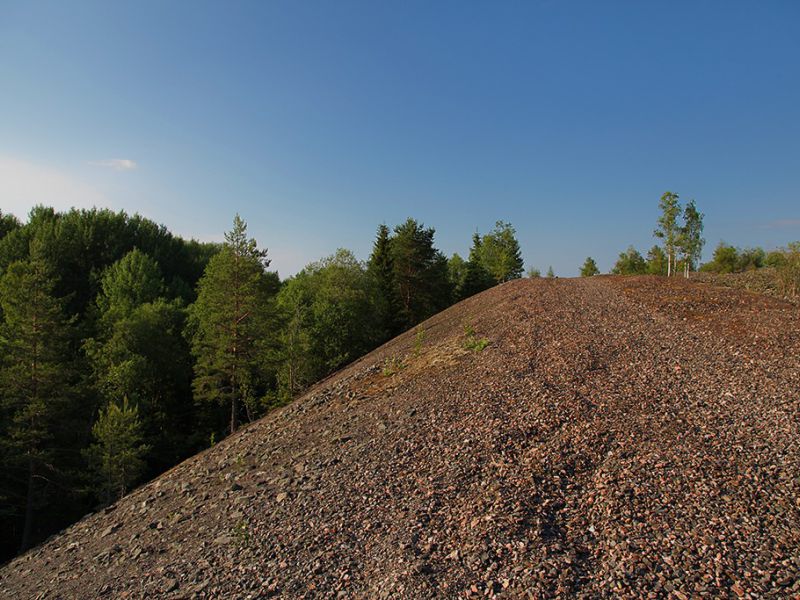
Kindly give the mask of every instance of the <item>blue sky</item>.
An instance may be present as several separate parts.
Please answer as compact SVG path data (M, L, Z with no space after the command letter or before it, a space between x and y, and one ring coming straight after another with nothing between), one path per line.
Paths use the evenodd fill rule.
M695 200L706 215L706 258L720 239L739 245L779 246L800 237L800 2L671 2L187 2L0 2L0 209L23 216L36 201L60 207L99 205L143 214L186 236L219 240L238 210L283 276L343 246L366 259L378 223L397 224L410 215L437 229L437 244L446 254L467 252L473 230L488 231L499 218L515 225L527 264L568 276L591 254L605 272L628 244L650 248L659 195L668 189Z

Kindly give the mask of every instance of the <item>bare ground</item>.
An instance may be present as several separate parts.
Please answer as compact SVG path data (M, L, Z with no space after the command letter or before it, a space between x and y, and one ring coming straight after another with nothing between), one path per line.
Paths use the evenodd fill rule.
M0 570L0 598L260 598L264 597L541 598L791 598L800 593L800 309L773 298L674 279L596 277L577 280L522 280L503 285L444 311L422 325L423 336L410 331L316 386L305 396L140 488L104 512L90 516ZM491 343L481 352L464 348L466 322Z

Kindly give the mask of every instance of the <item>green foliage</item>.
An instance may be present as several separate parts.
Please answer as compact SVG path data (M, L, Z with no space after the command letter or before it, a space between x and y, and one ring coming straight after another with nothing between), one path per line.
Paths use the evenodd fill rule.
M786 253L781 250L773 250L768 253L764 261L765 266L778 269L784 265L786 261Z
M69 431L57 427L69 423L74 379L70 358L68 322L63 315L62 301L54 295L53 276L36 248L31 260L12 262L0 281L0 303L4 317L0 334L0 389L2 404L2 436L0 443L4 465L2 480L25 481L17 490L19 495L13 500L21 502L11 507L15 514L23 515L21 548L26 549L30 545L35 528L36 509L44 500L48 481L60 474L63 458L55 450L69 435Z
M534 267L530 267L527 272L527 277L530 278L540 278L541 276L541 272L538 268Z
M547 275L546 273L547 278L555 278L555 274L552 266L549 266L548 268Z
M721 241L716 248L713 254L712 261L703 265L700 270L718 273L731 273L736 272L739 264L739 259L738 252L736 248Z
M754 248L747 248L738 251L736 270L740 272L748 270L752 270L761 268L765 265L766 259L766 254L764 250L758 246Z
M398 357L394 355L384 360L384 365L382 370L382 374L387 377L390 377L400 372L406 368L406 364Z
M588 277L599 274L600 272L593 258L591 257L587 257L580 270L580 277Z
M435 314L449 305L452 297L452 291L449 284L447 259L434 246L434 229L425 227L410 218L406 222L396 227L390 245L394 278L399 298L399 321L404 331Z
M97 304L105 319L112 322L129 314L136 307L142 304L152 302L163 295L164 289L163 279L158 265L151 257L135 248L105 270L101 279L101 291L97 299Z
M678 195L668 191L660 197L659 207L661 214L658 219L658 225L654 232L654 236L664 240L664 248L668 264L668 275L672 274L673 268L676 261L676 251L680 234L680 229L677 223L677 219L681 212Z
M702 271L718 273L734 273L758 269L773 263L769 266L776 266L785 258L785 252L781 251L771 252L769 257L761 247L740 249L721 241L715 250L711 261L700 266Z
M2 210L0 210L0 240L3 238L9 233L21 227L19 220L13 215L9 214L3 214Z
M776 268L781 291L786 295L792 297L797 297L800 293L800 240L789 244L783 252L784 258Z
M238 545L241 547L249 547L251 542L250 524L248 520L244 519L239 521L233 529L234 535Z
M618 259L612 270L612 274L623 275L637 275L647 273L647 264L642 256L633 246L629 246L627 250L619 255Z
M383 339L379 313L380 291L375 281L349 250L340 249L332 256L308 266L285 284L278 295L278 303L285 322L281 336L285 359L280 376L284 395L291 397L315 381L370 350Z
M193 354L196 360L193 387L195 398L202 402L216 402L230 407L230 433L238 428L241 407L248 408L246 393L256 393L264 387L265 374L272 374L274 369L270 362L270 350L277 337L272 298L275 290L265 270L269 264L265 251L258 248L255 240L247 238L245 222L237 215L231 232L226 233L223 249L210 260L205 272L198 285L198 298L190 309L190 331Z
M468 260L465 269L464 276L455 290L456 299L464 299L490 288L494 285L494 281L490 273L484 266L482 257L483 253L482 249L483 241L476 232L473 236L473 241Z
M59 214L51 208L39 206L33 209L26 224L12 230L0 238L0 273L13 261L29 259L31 243L35 241L40 249L40 257L55 275L55 295L65 298L65 311L82 319L100 293L100 278L105 269L136 248L151 257L158 265L169 289L181 291L186 295L183 299L187 303L193 300L193 290L210 256L219 251L216 245L187 242L170 234L164 227L137 215L131 216L106 210L74 210Z
M421 353L422 349L425 339L425 331L422 327L418 327L416 331L415 337L414 348L414 353L417 357Z
M400 306L399 291L395 275L391 244L391 234L388 226L381 224L378 229L372 252L368 262L367 270L377 289L377 310L382 325L383 335L390 338L400 332L402 326L398 318Z
M482 266L491 276L495 283L500 283L521 277L524 267L519 244L516 238L516 232L511 224L503 221L497 221L494 230L483 236L480 247L480 258Z
M186 401L191 395L191 380L192 372L188 345L182 334L185 324L185 311L177 302L161 298L131 308L129 313L112 321L103 312L103 320L109 324L104 333L97 338L87 341L85 349L91 365L94 384L100 395L108 402L123 397L128 398L143 410L143 432L151 452L148 457L150 464L157 472L170 466L189 452L192 446L192 403Z
M678 239L678 245L683 263L685 276L688 277L690 271L697 267L705 241L702 237L704 226L703 221L704 215L698 211L694 200L691 200L685 207L683 212L684 224L679 230Z
M456 298L458 298L458 292L462 286L467 274L467 263L458 253L454 253L448 261L448 279L451 287L455 292Z
M655 245L648 251L646 273L653 275L667 275L667 257L663 250L659 246Z
M483 338L478 337L476 332L471 323L466 323L464 326L465 339L463 345L465 349L475 352L482 352L490 343L489 338L481 337Z
M101 411L92 429L92 433L96 443L92 444L86 453L88 459L97 476L108 503L121 498L139 478L145 469L145 463L143 459L149 448L142 442L143 434L137 406L130 404L125 397L121 405L111 401Z

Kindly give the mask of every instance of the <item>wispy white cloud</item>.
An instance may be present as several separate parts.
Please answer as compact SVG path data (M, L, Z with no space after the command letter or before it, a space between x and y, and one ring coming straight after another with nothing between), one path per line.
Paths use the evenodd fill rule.
M108 159L89 161L89 165L108 168L115 170L124 171L135 170L138 166L134 160L128 159L120 159Z
M40 203L60 210L67 210L73 207L77 208L110 207L110 202L103 193L66 172L53 168L6 156L0 156L0 208L5 213L11 213L22 219L26 217L31 208Z

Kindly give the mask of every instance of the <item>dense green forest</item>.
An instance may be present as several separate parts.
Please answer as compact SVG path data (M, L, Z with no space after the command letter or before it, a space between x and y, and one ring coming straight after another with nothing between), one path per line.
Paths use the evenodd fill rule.
M0 212L0 455L0 560L27 548L85 514L108 503L274 407L284 404L317 380L460 299L521 275L523 264L513 226L499 221L486 235L475 234L468 259L444 256L434 245L434 231L411 219L392 228L380 225L368 263L359 262L350 251L342 249L283 281L270 269L269 255L247 236L247 224L237 216L222 245L185 241L145 218L102 210L73 210L63 213L37 206L24 224Z

